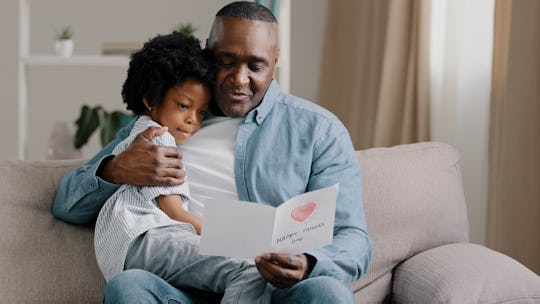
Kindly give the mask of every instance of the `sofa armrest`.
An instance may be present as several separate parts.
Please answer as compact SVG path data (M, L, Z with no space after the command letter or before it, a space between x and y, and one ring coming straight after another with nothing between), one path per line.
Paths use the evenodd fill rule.
M423 252L405 261L395 269L392 291L392 302L397 303L529 303L540 303L540 277L518 262L507 256L479 245L461 243L441 246Z

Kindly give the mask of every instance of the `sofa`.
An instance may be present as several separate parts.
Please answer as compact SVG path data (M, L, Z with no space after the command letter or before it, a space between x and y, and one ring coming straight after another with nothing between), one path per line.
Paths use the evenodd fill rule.
M373 246L372 259L368 273L361 279L351 284L357 303L540 303L540 277L510 257L478 245L468 243L468 222L459 164L459 155L455 148L443 143L427 142L384 148L375 148L357 152L362 171L364 205ZM0 166L0 303L100 303L105 285L96 263L93 248L93 225L71 225L55 219L50 212L55 190L63 174L82 163L82 160L42 161L2 160Z

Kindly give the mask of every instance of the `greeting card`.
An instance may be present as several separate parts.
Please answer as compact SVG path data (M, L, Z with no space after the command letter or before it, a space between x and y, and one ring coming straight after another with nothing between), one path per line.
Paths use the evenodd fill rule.
M205 201L200 247L200 254L228 256L239 258L251 258L267 252L298 254L330 244L333 239L333 231L337 196L339 189L338 184L298 195L276 207L256 203L237 201L216 200L214 199Z

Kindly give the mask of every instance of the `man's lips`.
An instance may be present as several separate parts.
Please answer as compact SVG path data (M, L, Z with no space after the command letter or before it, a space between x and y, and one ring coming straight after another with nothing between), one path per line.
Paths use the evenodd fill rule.
M228 96L227 97L231 100L236 100L238 101L246 99L249 96L245 94L240 94L230 93L226 95Z
M251 93L247 91L237 90L226 90L225 92L227 97L232 100L235 100L240 101L251 97Z

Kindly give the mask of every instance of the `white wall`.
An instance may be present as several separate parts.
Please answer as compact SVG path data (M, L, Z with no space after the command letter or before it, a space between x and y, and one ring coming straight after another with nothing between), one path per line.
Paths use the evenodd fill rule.
M0 148L0 159L16 158L17 154L17 149L18 131L16 127L18 122L17 117L17 79L16 75L17 69L17 61L16 61L18 49L17 28L18 24L17 11L17 1L12 0L8 1L5 0L0 2L0 36L2 40L0 47L0 134L1 141Z
M152 1L138 0L93 1L73 0L31 0L31 54L53 54L54 30L68 24L74 29L75 54L100 54L101 43L113 41L119 42L144 41L155 34L168 32L182 23L191 22L198 28L196 35L202 42L206 39L214 16L218 9L231 1L167 0ZM51 67L31 66L28 71L28 159L42 159L46 157L49 135L55 120L75 121L82 104L101 105L110 110L123 108L120 92L125 76L125 68L115 67ZM296 0L291 3L292 36L291 47L291 92L312 100L316 99L325 15L326 0ZM2 137L5 143L0 146L0 159L17 158L17 122L17 90L18 14L18 0L3 0L0 11L2 46L0 50L0 95L3 105L0 118L2 122ZM89 156L100 147L95 135L84 155Z
M324 34L326 23L326 18L327 0L291 0L291 9L292 13L291 22L291 93L314 102L317 102L318 89L324 39Z
M198 28L196 34L203 42L208 34L215 12L228 1L167 0L153 1L138 0L94 1L85 1L51 0L43 1L31 0L31 54L51 54L53 50L54 29L67 24L71 25L75 33L74 39L76 44L75 54L100 54L102 42L119 41L136 41L142 42L159 33L166 33L177 27L180 23L191 22ZM58 120L74 121L82 104L100 104L109 109L126 109L121 101L121 86L125 78L125 68L113 67L80 68L76 67L30 67L28 74L28 158L35 159L45 158L50 131L54 122ZM96 135L90 148L86 153L87 157L99 148Z

